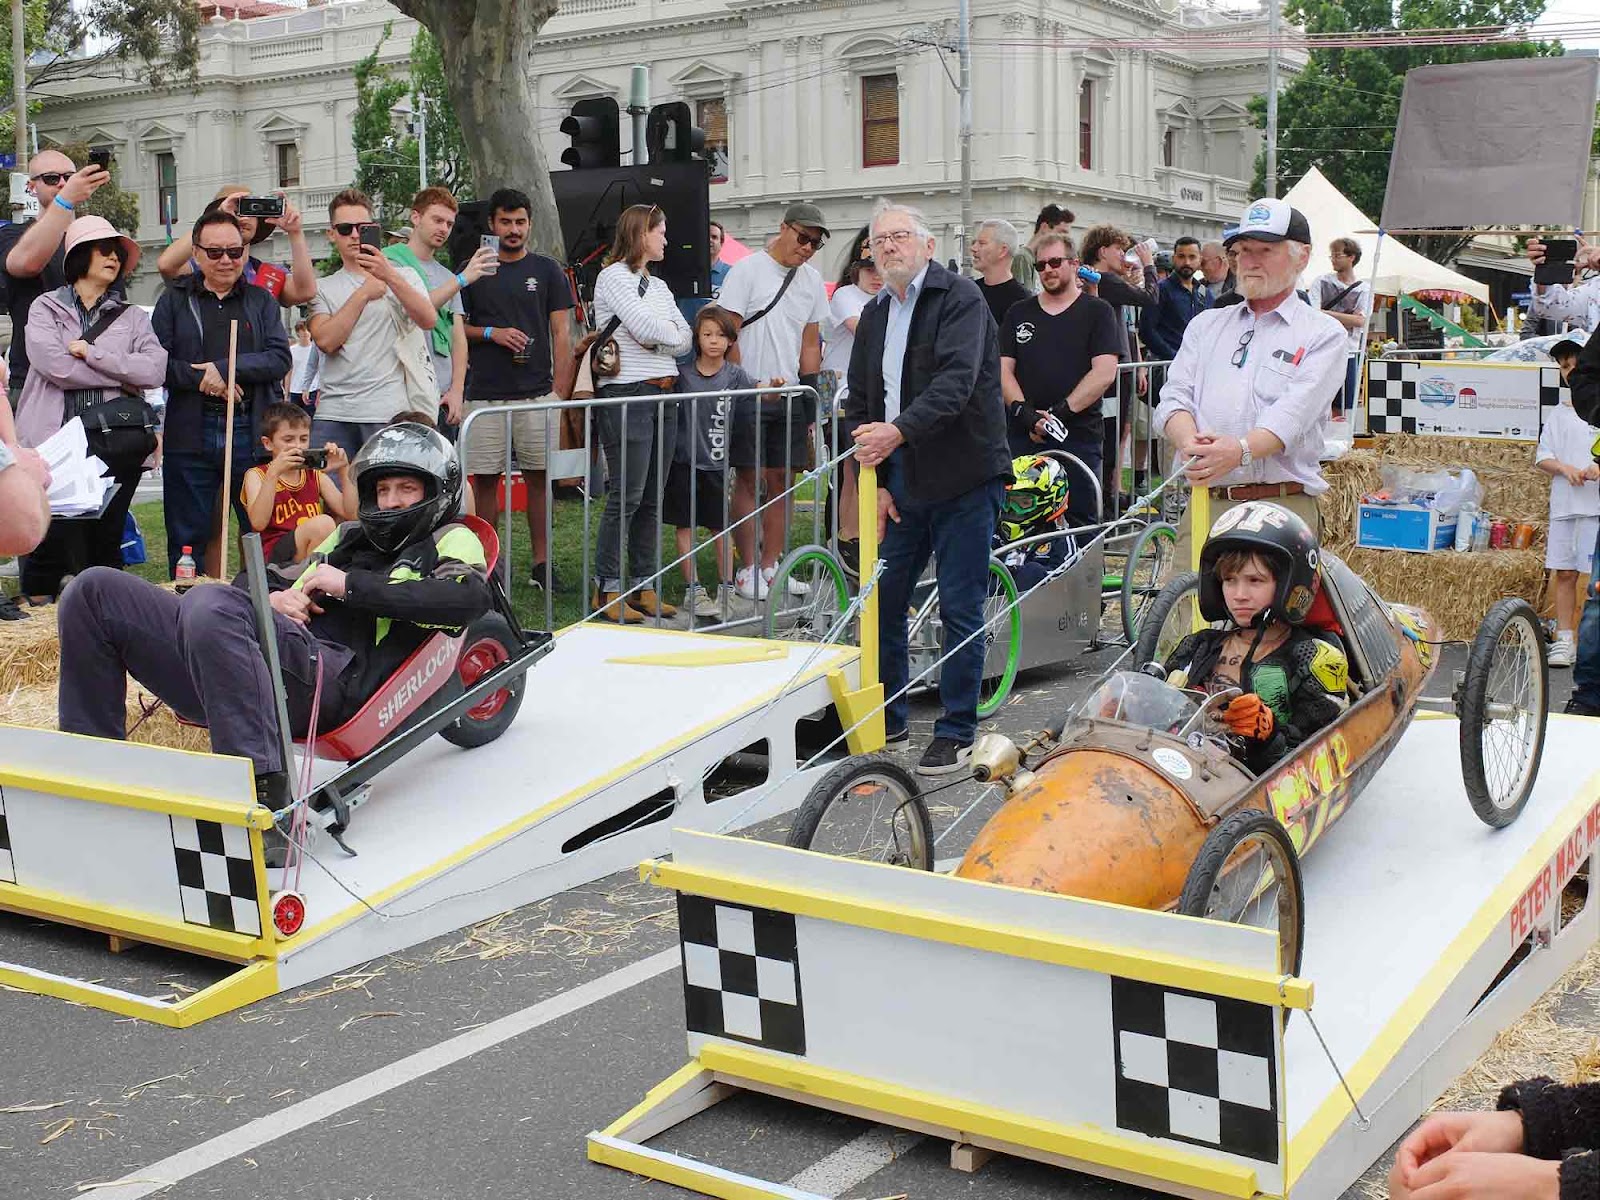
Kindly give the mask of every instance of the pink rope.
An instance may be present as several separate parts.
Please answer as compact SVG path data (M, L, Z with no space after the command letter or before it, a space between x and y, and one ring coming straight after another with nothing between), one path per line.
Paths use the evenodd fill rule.
M312 790L312 782L323 682L323 666L320 653L316 660L316 677L302 761L300 781L289 836L290 848L286 856L285 875L292 867L293 875L291 890L299 891L307 820L307 802Z

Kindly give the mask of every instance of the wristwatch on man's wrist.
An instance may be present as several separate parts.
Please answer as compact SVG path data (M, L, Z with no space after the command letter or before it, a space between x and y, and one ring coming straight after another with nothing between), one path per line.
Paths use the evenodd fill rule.
M1252 461L1252 452L1246 437L1240 437L1239 441L1241 449L1240 468L1248 467Z

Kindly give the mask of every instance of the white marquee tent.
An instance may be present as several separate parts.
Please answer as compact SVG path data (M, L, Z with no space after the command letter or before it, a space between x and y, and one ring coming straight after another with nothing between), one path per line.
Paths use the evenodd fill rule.
M1333 185L1315 166L1285 195L1289 202L1303 213L1310 224L1313 241L1312 252L1304 277L1307 281L1331 270L1327 246L1334 237L1352 236L1362 248L1362 259L1355 269L1358 277L1370 280L1378 241L1375 222L1365 215ZM1435 290L1459 292L1487 304L1490 292L1485 284L1447 268L1410 249L1393 237L1384 237L1373 291L1383 297Z

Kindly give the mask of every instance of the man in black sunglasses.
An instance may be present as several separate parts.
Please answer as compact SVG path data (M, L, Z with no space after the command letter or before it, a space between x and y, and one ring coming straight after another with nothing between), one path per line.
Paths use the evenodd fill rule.
M111 178L106 170L93 164L81 169L59 150L44 150L30 159L28 191L39 201L39 215L31 220L0 227L0 254L6 290L6 303L14 333L10 343L8 393L14 405L20 395L29 369L25 340L19 333L26 327L29 309L36 297L65 285L63 241L67 226L75 219L75 209Z

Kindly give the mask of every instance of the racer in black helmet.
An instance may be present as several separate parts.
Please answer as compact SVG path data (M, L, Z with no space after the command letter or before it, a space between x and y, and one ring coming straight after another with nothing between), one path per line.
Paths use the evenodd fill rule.
M1347 707L1348 663L1342 647L1330 636L1314 633L1304 625L1320 587L1319 544L1306 523L1282 505L1253 500L1226 511L1217 520L1202 550L1198 597L1201 617L1219 625L1187 635L1165 661L1168 681L1173 685L1213 693L1236 688L1240 693L1221 710L1236 756L1258 775L1335 719Z
M461 472L447 441L421 425L401 424L378 431L353 460L360 516L339 526L305 561L267 568L290 725L297 738L308 730L320 672L319 731L330 731L353 715L435 630L459 631L490 610L491 599L484 542L455 516L461 493ZM96 568L80 574L59 602L62 657L58 716L64 731L118 739L124 737L126 677L130 674L186 719L209 726L213 751L252 760L261 801L281 808L290 797L266 663L257 640L255 615L241 575L235 586L202 585L179 595L117 570Z

